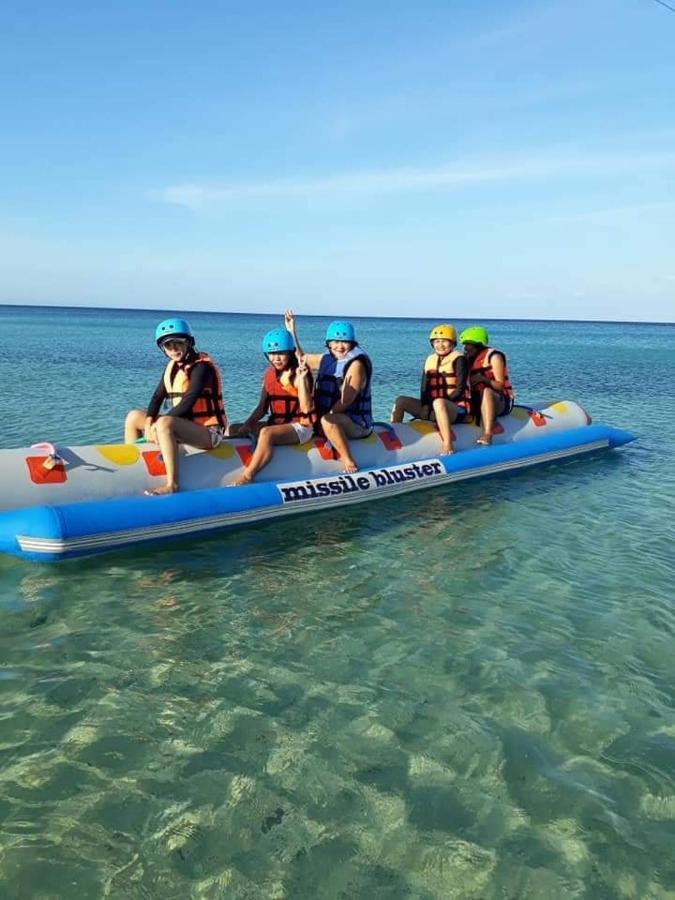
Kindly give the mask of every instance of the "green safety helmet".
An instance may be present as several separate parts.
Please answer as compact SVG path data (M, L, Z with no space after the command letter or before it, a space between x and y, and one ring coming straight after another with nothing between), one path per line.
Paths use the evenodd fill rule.
M488 331L482 326L472 326L463 330L460 335L460 341L464 344L468 343L479 344L487 347L489 343Z

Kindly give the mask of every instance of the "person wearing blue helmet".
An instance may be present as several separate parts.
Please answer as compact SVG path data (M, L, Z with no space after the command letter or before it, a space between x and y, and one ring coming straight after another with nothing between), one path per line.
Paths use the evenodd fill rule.
M259 402L243 424L230 426L230 435L237 435L251 433L257 435L256 446L250 461L243 471L231 484L236 487L250 483L258 472L271 461L274 446L309 442L313 435L314 414L312 392L312 377L304 358L297 356L295 343L291 334L285 328L277 328L267 332L262 341L262 351L269 364L264 373Z
M189 324L183 318L170 318L160 322L155 331L155 342L168 360L161 378L146 410L134 409L127 414L124 429L124 443L133 443L141 437L159 445L166 470L166 484L145 493L156 495L173 493L179 489L178 472L178 442L207 451L220 444L227 430L227 420L222 397L222 381L218 367L208 355L195 349L195 340ZM169 408L160 413L163 405Z
M353 325L349 322L338 320L329 324L325 336L327 351L321 354L307 354L306 361L310 368L318 369L314 393L319 433L323 433L340 456L345 474L355 472L359 469L350 451L349 440L361 439L371 435L373 428L371 389L372 375L372 363L367 354L359 347ZM300 352L295 318L291 309L285 312L285 324Z

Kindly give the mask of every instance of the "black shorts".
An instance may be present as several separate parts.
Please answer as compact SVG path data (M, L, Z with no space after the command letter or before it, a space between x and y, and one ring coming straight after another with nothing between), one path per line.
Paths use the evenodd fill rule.
M502 417L510 414L514 405L514 399L503 395L499 395L495 405L497 417Z
M453 424L459 424L465 421L467 415L467 411L464 407L460 407L455 404L457 408L457 413L455 418ZM426 408L428 411L428 416L426 417L429 421L436 422L436 418L432 408L430 404L427 404Z

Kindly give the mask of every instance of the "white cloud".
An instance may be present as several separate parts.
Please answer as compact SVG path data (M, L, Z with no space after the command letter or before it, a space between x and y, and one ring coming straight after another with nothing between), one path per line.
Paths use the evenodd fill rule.
M283 178L255 181L189 183L168 186L160 191L158 196L161 201L195 210L217 207L239 206L248 201L304 200L337 198L425 191L485 183L518 181L547 178L586 177L610 177L631 172L642 172L648 169L671 169L675 164L675 152L662 153L646 153L546 156L471 165L459 163L430 167L407 167L340 173L318 178Z
M597 224L603 226L610 224L622 224L627 223L631 224L653 214L675 212L675 202L669 201L656 201L658 202L639 203L585 211L549 217L548 222L559 224L575 224L580 223Z

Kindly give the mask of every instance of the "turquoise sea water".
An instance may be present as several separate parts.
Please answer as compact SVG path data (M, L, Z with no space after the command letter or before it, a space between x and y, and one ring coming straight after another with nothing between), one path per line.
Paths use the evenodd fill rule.
M521 399L578 399L596 419L635 431L640 440L622 451L579 462L195 541L51 567L0 558L0 897L5 898L424 898L675 898L675 630L674 575L675 326L522 322L489 322L494 344L506 350ZM0 308L0 377L11 389L2 406L2 447L48 440L80 443L118 438L126 407L145 404L163 364L151 340L158 313ZM238 419L255 404L263 365L258 340L280 317L191 314L200 344L223 365L228 412ZM375 359L377 416L385 418L395 393L416 390L429 321L357 320L360 341ZM319 346L326 319L299 319L308 350Z

